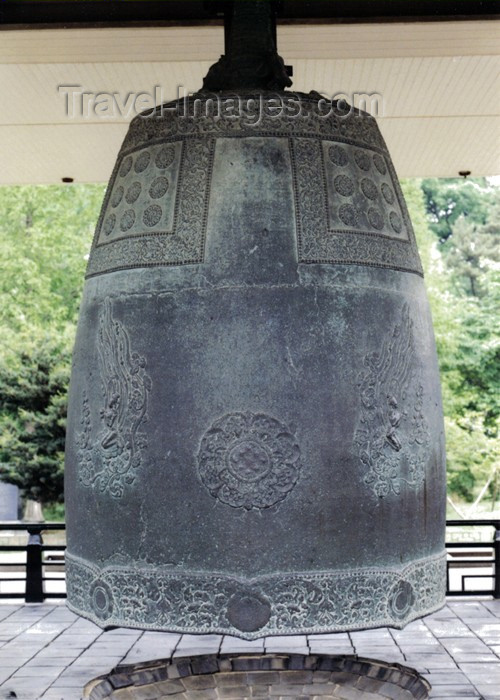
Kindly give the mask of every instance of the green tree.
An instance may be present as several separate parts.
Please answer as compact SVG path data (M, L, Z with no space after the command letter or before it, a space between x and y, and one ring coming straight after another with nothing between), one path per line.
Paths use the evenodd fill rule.
M3 265L0 288L0 479L18 485L27 497L46 503L62 500L67 393L73 341L87 258L104 190L100 184L39 187L0 187L0 254Z
M461 217L465 217L475 224L481 225L486 222L492 189L485 178L470 178L466 180L459 178L429 178L421 180L421 185L425 200L431 230L437 237L441 244L445 243L452 234L455 222Z
M26 497L45 503L61 501L63 497L63 472L67 395L69 377L72 333L56 339L50 334L37 329L29 338L23 335L20 344L4 353L0 368L0 479L18 485Z
M454 220L448 240L444 246L431 230L435 222L431 213L430 222L426 221L424 203L427 199L425 186L428 181L423 181L419 197L417 181L406 181L403 186L415 230L425 272L427 289L432 312L440 367L447 446L448 487L452 496L466 502L473 502L486 484L492 497L496 488L495 472L498 468L499 376L500 363L498 334L496 328L496 310L500 305L497 254L499 192L487 187L470 189L470 182L457 181L452 189L449 182L432 181L434 190L443 189L449 198L454 191L459 204L464 205L460 187L468 187L466 199L473 210L472 197L476 196L480 201L482 223L476 223L462 212Z
M449 239L449 246L447 257L453 279L468 294L475 296L482 296L488 294L490 277L487 272L496 267L495 263L500 263L500 232L494 229L499 225L487 223L483 225L476 225L469 219L462 216L455 221L453 232ZM497 216L493 207L490 213L491 217ZM500 215L500 207L497 215Z
M64 186L0 187L0 257L2 261L2 274L0 278L0 327L14 333L32 325L47 326L62 330L68 322L74 323L77 316L88 253L103 194L103 187L99 185L72 185Z

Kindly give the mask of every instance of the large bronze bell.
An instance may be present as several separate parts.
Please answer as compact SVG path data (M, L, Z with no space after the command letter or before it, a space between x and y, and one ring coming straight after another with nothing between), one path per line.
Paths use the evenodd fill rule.
M66 563L69 607L103 626L123 626L197 633L229 633L250 639L264 635L349 630L386 625L399 627L444 605L446 567L444 546L445 494L443 421L433 332L414 235L392 162L373 117L338 105L327 111L318 94L289 93L287 71L276 55L245 51L244 31L235 16L232 49L208 74L203 92L134 119L119 154L104 201L91 252L75 350L69 410L66 466L68 547ZM247 13L258 13L264 2L245 3Z

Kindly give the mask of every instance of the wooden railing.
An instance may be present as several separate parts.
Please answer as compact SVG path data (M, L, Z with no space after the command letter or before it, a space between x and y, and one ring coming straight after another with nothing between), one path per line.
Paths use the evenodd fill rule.
M493 534L491 541L446 541L446 548L448 553L447 570L447 596L468 596L491 595L495 598L500 598L500 520L447 520L447 530L448 534L455 527L480 528L490 528ZM469 581L492 579L492 588L472 588L467 586ZM460 586L454 587L451 582L453 569L460 570ZM485 568L491 568L491 573L471 573L475 570L484 570Z
M0 522L0 536L7 532L15 536L17 532L26 533L26 542L22 544L5 544L6 536L1 539L5 541L0 542L0 599L14 599L21 598L27 603L39 603L48 598L62 598L67 597L65 591L57 592L47 592L45 583L52 581L58 581L64 584L64 578L51 575L51 570L60 569L64 566L64 558L65 544L44 544L42 534L49 533L53 531L65 531L65 523L22 523ZM8 553L19 553L18 557L11 560ZM12 588L12 583L21 583L21 586L14 586L15 590L5 590Z

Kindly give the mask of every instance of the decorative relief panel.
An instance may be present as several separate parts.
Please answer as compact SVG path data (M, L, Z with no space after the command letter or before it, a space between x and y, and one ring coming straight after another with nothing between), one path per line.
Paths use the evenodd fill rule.
M125 237L150 233L173 233L174 225L175 197L178 179L182 142L169 144L158 144L149 148L143 149L122 158L119 164L113 185L97 233L97 246Z
M446 553L416 561L402 569L356 569L332 572L302 573L280 573L244 580L219 574L185 573L138 566L97 568L68 553L66 562L68 595L71 609L103 626L124 626L175 631L197 634L212 633L231 634L250 639L266 635L313 633L360 629L387 625L400 628L412 620L443 606L446 587Z
M196 263L203 261L206 224L214 145L212 139L206 138L152 144L131 153L126 150L120 157L115 168L97 227L86 277L127 268Z
M355 435L355 442L358 448L360 460L366 469L364 480L376 496L381 497L400 493L403 486L416 489L422 486L425 479L425 470L429 454L430 432L423 410L423 390L421 372L415 369L416 363L413 328L408 306L404 304L401 321L395 325L379 350L366 355L364 359L365 368L359 375L359 386L361 393L361 404L360 423Z
M259 121L252 120L237 112L229 118L218 118L204 111L207 95L197 97L202 106L193 114L195 99L164 106L163 116L138 117L133 120L121 151L104 204L88 266L87 277L111 271L137 267L203 263L206 222L215 137L290 137L298 224L299 262L337 263L371 265L422 273L411 227L391 162L386 156L385 146L374 118L356 111L346 117L335 115L324 116L313 96L296 94L298 112L285 109L277 117L274 96L263 102Z
M123 324L114 318L110 300L106 299L99 319L98 340L97 344L99 359L102 396L101 421L97 434L93 434L90 408L88 398L84 391L82 413L82 430L77 437L78 455L78 478L83 485L118 498L123 495L126 487L134 483L137 471L142 462L142 452L147 446L145 434L140 431L140 427L147 419L148 396L151 388L151 380L145 369L146 359L132 350L128 333Z
M404 240L408 240L408 232L386 161L383 155L371 151L365 148L354 148L341 144L325 141L323 145L323 155L326 177L329 232L371 233Z
M377 150L348 143L305 138L290 139L290 144L294 176L298 233L298 262L311 263L341 263L393 268L423 274L410 222L400 196L398 183L390 160Z
M155 139L165 139L180 134L194 136L279 136L313 137L348 141L383 149L385 145L375 119L365 112L354 110L347 115L328 111L321 102L321 95L317 93L306 94L286 91L281 93L269 93L265 99L261 93L241 95L196 94L185 100L174 101L157 107L155 116L137 116L131 122L124 149L147 144ZM220 102L228 109L217 110ZM231 99L234 105L231 109Z
M221 502L235 508L256 509L267 508L284 499L294 487L299 477L300 469L300 449L292 432L283 424L274 418L265 414L254 414L249 412L228 414L215 421L203 436L198 455L198 468L201 480L212 496Z

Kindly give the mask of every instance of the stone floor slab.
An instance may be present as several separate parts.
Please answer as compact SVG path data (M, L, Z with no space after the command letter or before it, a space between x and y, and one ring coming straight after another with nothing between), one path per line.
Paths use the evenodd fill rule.
M462 620L456 619L450 619L446 620L426 620L426 626L430 631L431 635L439 639L449 637L472 637L475 635L472 631Z
M353 654L415 667L422 671L433 685L432 698L477 698L483 700L500 700L500 601L452 601L443 609L421 620L416 621L403 630L383 629L334 634L282 636L246 642L234 637L214 635L189 635L121 629L105 632L92 623L76 616L61 604L44 604L40 606L0 606L0 698L13 691L19 700L80 700L82 687L89 680L122 662L133 663L159 658L217 652L236 653L268 652Z
M477 697L477 692L470 684L467 688L462 685L449 685L445 686L441 686L433 688L431 695L432 698L446 698L450 699L466 697L468 698Z

